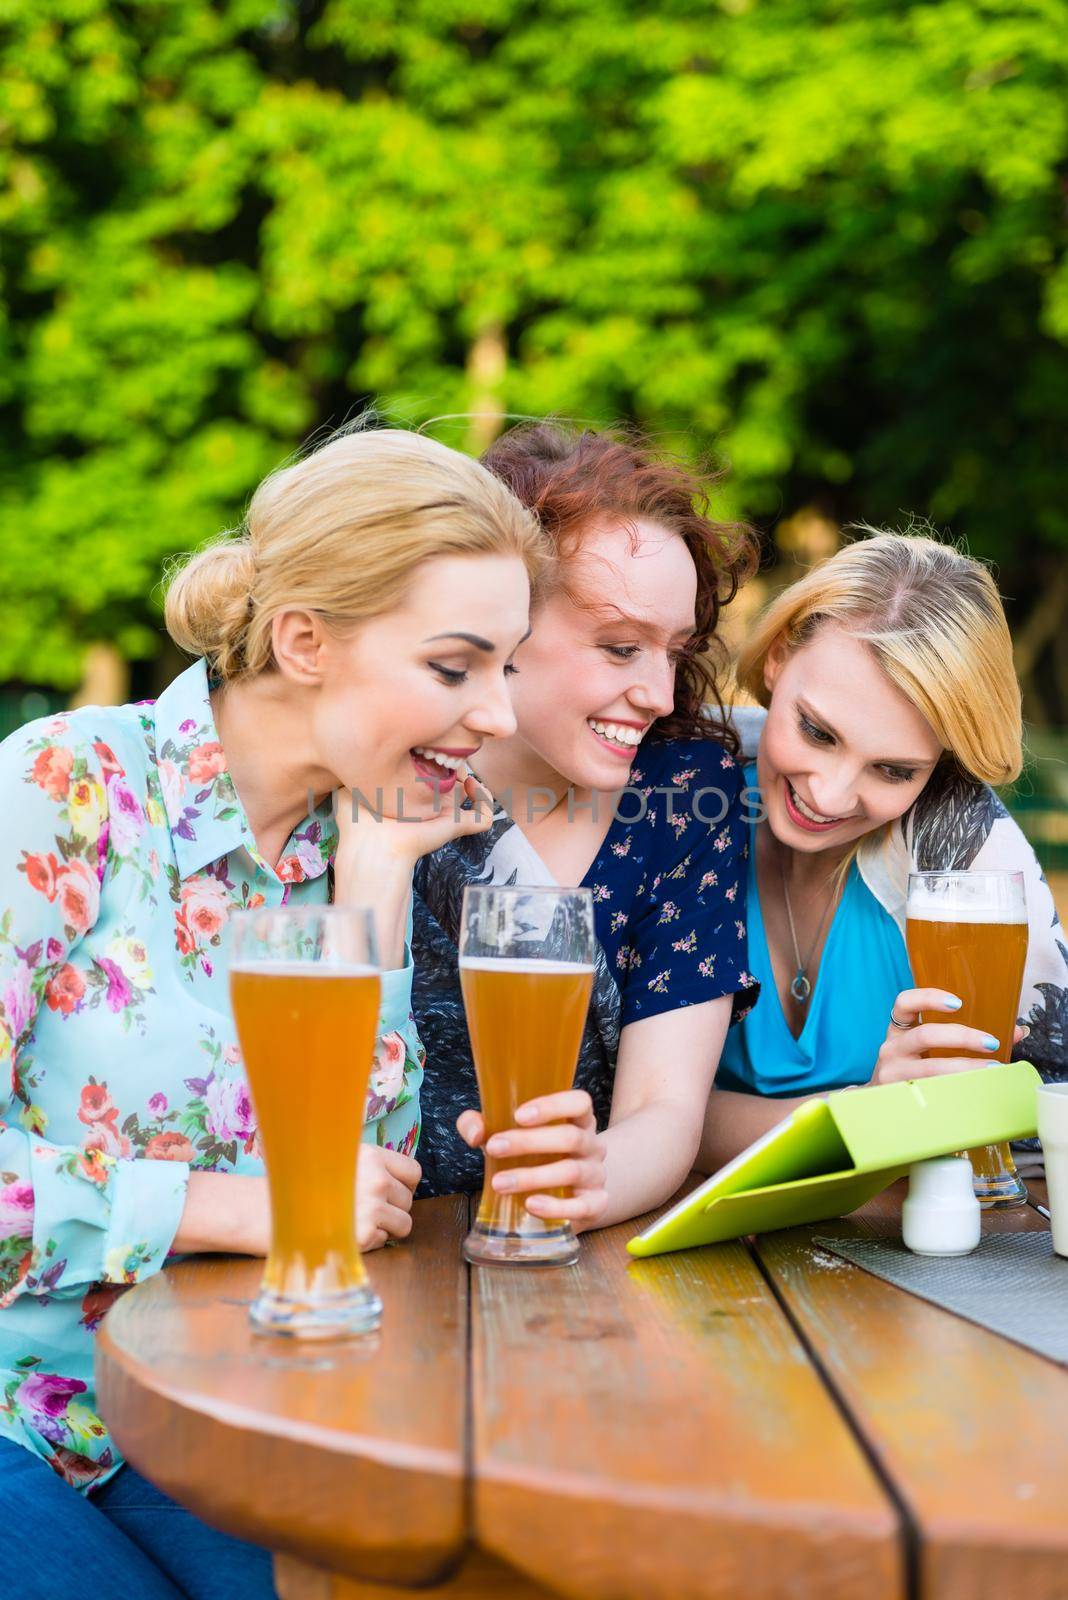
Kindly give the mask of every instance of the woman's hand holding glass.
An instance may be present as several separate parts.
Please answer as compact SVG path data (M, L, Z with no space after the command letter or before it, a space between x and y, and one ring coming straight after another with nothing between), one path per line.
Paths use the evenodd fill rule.
M591 1098L586 1091L573 1089L539 1097L516 1108L516 1127L494 1134L486 1144L486 1152L498 1160L536 1158L537 1164L499 1170L491 1180L496 1193L525 1195L525 1207L534 1217L567 1219L576 1232L597 1226L607 1207L604 1143L598 1138ZM481 1112L471 1109L457 1119L457 1129L466 1142L475 1149L485 1143L485 1123ZM569 1197L563 1198L552 1192L564 1189L572 1191Z
M973 1070L985 1059L995 1063L999 1058L998 1041L982 1030L956 1023L926 1020L934 1013L951 1015L961 1009L962 1001L944 990L932 988L913 988L901 992L895 1000L886 1036L878 1054L871 1084L884 1084L940 1074ZM933 1050L970 1051L974 1054L930 1058L926 1053ZM1017 1044L1026 1036L1026 1029L1017 1025L1012 1043Z

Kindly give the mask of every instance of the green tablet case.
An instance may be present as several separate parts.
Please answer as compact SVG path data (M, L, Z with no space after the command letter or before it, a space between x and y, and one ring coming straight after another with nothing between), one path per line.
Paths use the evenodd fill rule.
M824 1099L807 1101L627 1245L630 1254L642 1257L848 1214L903 1175L914 1161L1036 1134L1038 1073L1029 1062L1016 1062L886 1085L833 1092Z

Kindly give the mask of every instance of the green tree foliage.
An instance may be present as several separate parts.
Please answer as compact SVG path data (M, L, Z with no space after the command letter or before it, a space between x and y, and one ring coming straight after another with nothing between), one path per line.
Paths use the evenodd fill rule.
M474 447L500 411L633 419L675 445L714 452L730 465L733 505L766 523L810 503L837 517L898 522L909 510L929 516L998 561L1025 628L1037 574L1065 571L1068 410L1068 0L623 0L0 0L0 675L73 684L86 640L111 638L131 657L157 648L154 590L162 558L234 522L252 485L309 433L379 395L407 421L487 410L488 422L434 424L447 440ZM1033 622L1032 658L1054 648L1055 628Z

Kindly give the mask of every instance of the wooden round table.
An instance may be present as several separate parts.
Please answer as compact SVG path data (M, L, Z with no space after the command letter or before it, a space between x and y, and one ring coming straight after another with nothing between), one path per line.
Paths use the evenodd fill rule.
M951 1584L921 1585L925 1594L975 1597L998 1578L1020 1594L1057 1595L1068 1556L1062 1485L1068 1471L1067 1378L1057 1366L845 1264L830 1272L808 1229L633 1262L622 1249L637 1223L585 1236L579 1265L569 1269L465 1268L459 1248L469 1220L465 1196L416 1203L412 1240L374 1254L368 1265L385 1306L381 1333L361 1341L304 1347L252 1335L246 1313L262 1272L258 1260L189 1258L130 1291L111 1309L99 1333L97 1367L101 1407L122 1452L144 1474L208 1521L275 1551L276 1584L284 1600L379 1600L419 1592L452 1600L783 1600L905 1600L928 1563ZM819 1231L899 1228L899 1196L881 1197L852 1221L822 1224ZM975 1402L989 1380L1018 1420ZM1045 1226L1034 1212L992 1226Z

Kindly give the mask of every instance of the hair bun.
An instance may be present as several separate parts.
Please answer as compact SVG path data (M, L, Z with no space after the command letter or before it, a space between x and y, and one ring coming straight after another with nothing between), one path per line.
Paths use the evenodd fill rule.
M214 674L225 680L242 671L245 640L253 610L252 590L255 577L255 559L248 538L226 537L174 565L168 574L164 611L166 629L179 648L207 659Z
M169 634L181 649L202 655L220 680L252 679L277 667L274 650L275 620L286 611L311 612L334 637L347 637L363 622L399 606L424 563L439 556L510 555L521 559L531 580L541 573L546 557L545 538L532 517L493 475L473 460L424 435L397 429L345 429L308 455L270 474L254 491L241 532L224 535L171 569L164 611Z

